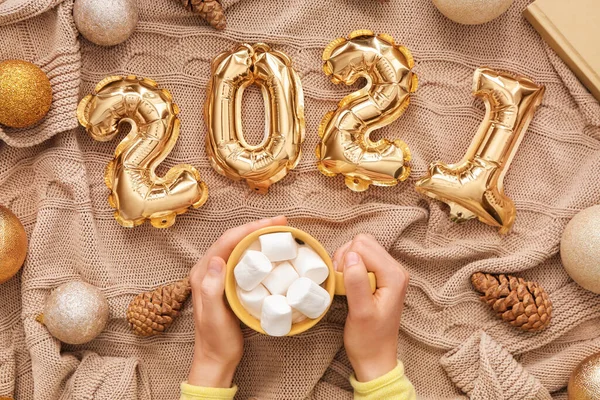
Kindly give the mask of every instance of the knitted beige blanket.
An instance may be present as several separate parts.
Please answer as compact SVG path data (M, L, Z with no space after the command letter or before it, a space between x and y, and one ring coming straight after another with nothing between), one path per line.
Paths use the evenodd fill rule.
M263 217L286 214L291 224L315 235L331 252L360 232L372 233L410 272L412 277L402 321L398 352L419 395L425 399L565 399L568 374L583 357L600 350L600 298L575 285L562 269L557 252L562 229L577 211L600 201L600 106L521 15L529 0L517 0L506 14L489 24L468 27L455 24L441 15L429 0L392 0L383 6L374 0L225 0L228 30L218 33L173 0L139 1L140 23L130 40L111 49L96 46L78 36L72 18L72 0L0 0L0 59L29 59L49 74L54 92L53 108L40 125L26 130L0 129L0 202L10 207L24 223L31 244L23 273L0 287L0 396L41 400L72 399L176 399L192 358L193 322L189 306L167 334L145 340L131 334L124 313L134 294L184 277L209 245L227 229ZM96 143L76 124L76 104L103 77L113 74L134 74L153 78L170 90L181 109L182 134L160 172L182 161L196 166L211 189L207 205L179 217L174 227L159 231L148 224L132 229L121 228L113 218L102 173L118 142ZM306 103L307 135L301 165L265 195L252 194L244 183L234 183L211 170L204 148L206 130L202 117L211 58L240 42L264 41L290 55L303 82ZM320 119L346 94L356 89L333 85L321 71L321 51L332 40L362 27L389 34L413 51L420 85L405 115L375 136L404 139L414 154L411 179L393 188L372 188L364 193L351 193L339 178L328 178L316 171L314 151ZM505 179L506 194L515 201L519 213L512 233L501 237L494 228L472 221L460 226L449 221L445 205L419 197L412 184L433 160L458 161L464 154L484 115L484 104L470 96L473 71L482 65L525 74L548 89ZM271 338L245 330L245 355L235 378L241 399L350 399L349 364L343 348L342 334L347 305L341 297L321 323L305 334L291 338ZM548 330L539 334L522 333L495 319L469 286L470 274L477 271L517 273L544 285L555 305L555 319ZM108 297L112 317L105 331L93 342L79 346L62 345L34 320L52 288L72 280L83 280L101 288ZM259 90L248 90L244 102L244 126L250 141L258 142L263 130L263 103Z

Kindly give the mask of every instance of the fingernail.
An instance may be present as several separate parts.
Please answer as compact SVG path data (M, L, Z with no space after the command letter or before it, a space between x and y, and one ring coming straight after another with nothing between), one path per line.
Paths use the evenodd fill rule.
M355 265L359 263L360 261L359 255L357 253L353 252L348 252L345 257L345 267L347 267Z
M208 267L208 273L215 274L220 274L222 269L222 263L217 259L214 258L210 260Z
M335 259L333 262L333 267L336 272L338 269L338 263Z
M260 225L266 225L270 223L272 219L273 218L264 218L259 221Z

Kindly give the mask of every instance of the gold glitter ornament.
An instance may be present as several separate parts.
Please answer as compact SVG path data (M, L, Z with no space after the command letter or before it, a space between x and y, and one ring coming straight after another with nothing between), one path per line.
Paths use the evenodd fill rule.
M595 400L600 399L600 352L584 359L573 371L571 374L568 385L568 400Z
M27 254L27 236L21 223L17 217L6 207L0 206L0 283L6 282L18 272L22 266Z
M432 0L437 9L448 18L460 24L473 25L486 23L502 15L512 4L514 0Z
M136 28L138 21L138 8L135 0L76 0L74 4L73 13L74 21L79 32L88 40L98 45L105 46L112 46L123 42L129 38Z
M96 287L81 281L76 281L62 284L52 292L45 303L43 313L37 317L37 321L43 324L54 337L67 344L82 344L91 341L101 333L109 319L109 308L107 300L103 293Z
M579 212L568 224L563 233L560 246L560 253L563 265L566 271L572 279L585 289L600 294L600 205L596 205Z
M49 79L39 67L29 62L20 60L8 60L0 63L0 124L14 128L23 128L33 125L42 119L49 111L52 101L52 90Z

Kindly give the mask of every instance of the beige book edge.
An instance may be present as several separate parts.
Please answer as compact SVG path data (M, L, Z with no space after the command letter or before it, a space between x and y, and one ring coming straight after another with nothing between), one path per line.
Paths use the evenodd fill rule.
M570 42L562 31L554 24L557 22L547 15L547 10L556 6L549 1L542 1L538 0L530 5L524 12L524 16L534 27L542 37L557 53L594 96L600 102L600 71L594 69L586 59L586 57L600 57L600 54L596 54L587 52L583 55L578 51L577 46ZM593 4L592 7L598 7L597 14L600 15L600 3L597 5ZM590 40L594 40L592 32L590 34ZM596 60L595 64L600 64L600 60ZM564 2L561 7L567 7ZM589 29L596 28L592 25ZM570 3L568 7L573 7Z

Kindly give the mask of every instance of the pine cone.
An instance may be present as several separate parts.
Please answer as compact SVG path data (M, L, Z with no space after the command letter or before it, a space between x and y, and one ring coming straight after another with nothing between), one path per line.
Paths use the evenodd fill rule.
M480 298L493 309L501 319L525 331L542 331L549 326L552 315L552 303L546 291L535 282L526 281L522 278L518 278L510 275L495 275L478 272L471 276L471 281L475 289L484 295Z
M161 286L150 292L141 293L134 298L127 309L127 318L134 333L141 336L153 336L161 333L168 329L178 315L184 303L191 293L191 289L189 279L185 278L172 284Z
M190 11L197 13L217 30L223 30L226 26L226 20L223 8L220 0L180 0L184 6Z

